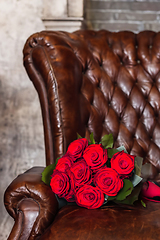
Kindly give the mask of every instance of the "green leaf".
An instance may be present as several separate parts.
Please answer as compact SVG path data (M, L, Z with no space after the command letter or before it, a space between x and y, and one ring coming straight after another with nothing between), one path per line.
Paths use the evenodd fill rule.
M121 201L117 201L117 203L125 204L132 205L133 205L134 202L137 201L141 190L142 186L143 183L141 183L137 185L133 190L130 195L126 197L127 198Z
M128 153L124 146L121 146L115 149L114 148L110 148L107 150L108 154L108 158L112 158L114 154L119 152L124 151L126 153Z
M141 202L141 203L143 207L146 207L146 205L143 201L142 199Z
M108 196L108 199L106 200L111 201L117 198L115 197L117 196Z
M131 180L131 181L133 185L133 187L134 187L139 184L142 180L143 179L139 176L135 174L134 175Z
M56 164L50 164L52 165L48 165L44 170L42 173L42 180L45 184L50 185L51 175L53 174L53 170L55 169Z
M113 146L113 135L111 134L107 135L104 135L101 140L101 142L103 146L105 149L112 148Z
M77 139L78 139L82 138L77 132Z
M95 144L95 142L93 132L90 134L90 138L91 144Z
M128 154L128 153L125 147L123 145L117 148L118 152L123 151Z
M133 189L133 185L131 181L127 179L125 179L123 180L124 184L123 188L121 189L116 197L117 202L118 201L121 201L125 199L128 195L130 195Z
M108 148L110 149L107 149L108 158L112 158L115 153L120 152L118 150L113 148Z

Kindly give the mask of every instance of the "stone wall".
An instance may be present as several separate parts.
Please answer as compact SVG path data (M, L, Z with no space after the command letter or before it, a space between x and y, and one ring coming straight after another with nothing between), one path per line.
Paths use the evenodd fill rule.
M44 26L41 19L42 11L42 0L34 0L30 1L26 0L1 0L0 3L0 79L0 111L1 115L0 120L0 240L6 240L13 223L13 221L6 211L3 205L3 197L4 191L12 180L18 175L34 165L44 165L44 158L43 133L40 109L37 95L32 84L29 80L23 67L22 54L22 49L27 38L33 33L40 30L44 30Z
M83 27L83 0L43 0L43 5L42 18L46 29L49 30L59 30L71 32Z
M129 30L137 32L148 29L149 30L160 31L160 0L85 0L85 11L86 27L97 30L102 29L107 29L111 31L125 30Z
M23 59L22 50L26 40L31 34L46 29L46 19L51 23L51 29L48 25L48 29L64 30L64 23L69 20L74 20L75 24L77 20L82 20L82 2L79 0L71 0L34 0L30 1L26 0L0 0L0 111L1 115L0 120L0 240L6 240L9 233L13 225L13 221L6 211L3 204L3 199L4 191L10 183L17 175L22 173L33 166L45 166L45 157L42 122L38 97L32 83L28 77L23 66ZM65 26L65 30L70 31L78 29L80 25L74 24L71 26L70 22ZM54 27L51 22L58 19L63 24L59 25L55 22ZM76 5L80 3L80 7Z

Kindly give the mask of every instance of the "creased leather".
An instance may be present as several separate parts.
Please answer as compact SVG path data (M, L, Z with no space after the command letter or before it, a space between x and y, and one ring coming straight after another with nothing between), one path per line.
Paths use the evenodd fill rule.
M35 34L28 39L24 48L24 64L28 74L33 83L38 82L43 83L45 95L41 92L41 103L43 112L44 105L48 108L44 110L48 113L43 116L45 126L48 121L51 127L50 137L46 138L46 156L51 146L51 138L53 145L53 150L52 157L47 158L47 164L52 163L58 157L63 155L69 143L76 138L77 133L88 138L91 131L98 142L104 134L112 133L114 137L115 147L124 145L129 153L143 157L145 162L151 162L160 172L160 70L160 43L159 45L160 34L152 31L146 31L136 34L127 31L114 33L105 30L97 31L85 30L80 30L73 33L45 31ZM43 104L44 98L47 104ZM33 72L33 68L38 77Z
M4 200L5 206L9 214L15 219L16 223L14 229L14 233L11 233L10 240L15 238L16 239L25 240L27 239L32 240L39 236L43 233L44 229L48 227L53 221L55 216L58 211L58 203L56 198L54 194L51 190L50 187L44 184L41 179L41 174L44 168L42 167L35 167L20 175L10 184L5 193ZM22 227L18 229L18 223Z
M57 215L54 222L50 228L43 234L39 240L54 240L52 239L61 240L73 240L77 239L82 240L105 240L103 239L110 240L154 240L159 239L159 233L160 223L159 219L160 211L160 204L156 204L152 202L146 202L147 206L146 210L142 205L123 207L116 205L105 206L100 209L90 210L76 206L66 206L61 209Z

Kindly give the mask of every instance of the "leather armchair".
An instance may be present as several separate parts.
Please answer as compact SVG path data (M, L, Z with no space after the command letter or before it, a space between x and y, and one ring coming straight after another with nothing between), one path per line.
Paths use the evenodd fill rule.
M144 178L160 181L160 60L160 33L146 31L135 34L127 31L115 33L104 30L98 31L80 30L73 33L45 31L30 36L24 47L24 66L39 95L43 118L46 158L46 165L53 163L56 159L64 154L70 142L77 138L77 133L89 139L90 132L94 132L94 137L98 142L103 135L112 133L115 141L115 148L123 144L129 153L143 157L144 163L142 174ZM41 181L42 167L35 167L17 177L6 190L4 200L7 211L16 221L8 240L42 239L46 240L57 239L95 239L119 240L123 239L146 240L159 239L160 219L160 203L145 201L148 207L144 208L138 200L134 206L122 206L111 204L95 210L84 209L74 204L66 204L62 207L51 189Z

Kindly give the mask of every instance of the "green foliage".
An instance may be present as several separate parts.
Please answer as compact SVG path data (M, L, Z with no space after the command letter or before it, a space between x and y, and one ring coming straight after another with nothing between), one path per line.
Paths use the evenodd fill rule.
M123 151L128 154L128 153L125 147L123 145L117 148L118 152Z
M95 142L93 132L90 134L90 142L91 144L95 144Z
M116 196L108 196L108 200L107 198L108 201L112 201L116 199Z
M42 173L42 180L45 184L50 185L51 177L52 173L53 175L53 171L55 168L56 164L52 164L48 166L47 166Z
M81 139L82 138L77 132L77 139Z
M146 207L146 205L143 201L142 199L141 202L141 203L143 207Z
M135 188L134 186L133 190L130 195L126 197L127 198L121 201L117 201L117 203L125 204L129 205L133 205L135 201L137 201L139 197L140 192L142 187L142 183L138 184Z
M133 185L133 187L134 187L139 184L142 180L143 179L139 176L135 174L134 174L131 180L131 181Z
M112 158L114 154L120 152L118 150L113 148L108 148L110 149L107 149L108 158Z
M128 153L124 146L121 146L115 149L113 148L109 148L107 151L108 155L108 158L112 158L114 154L119 152L124 151L126 153Z
M101 140L101 143L105 149L112 148L113 147L113 143L114 139L113 141L113 135L111 134L107 135L104 135Z
M116 197L117 202L118 201L121 201L125 199L128 195L130 195L133 189L133 185L131 181L127 179L125 179L123 180L124 186L123 187L119 192Z

